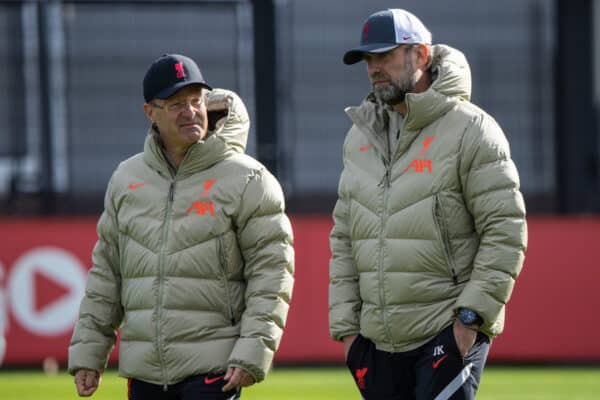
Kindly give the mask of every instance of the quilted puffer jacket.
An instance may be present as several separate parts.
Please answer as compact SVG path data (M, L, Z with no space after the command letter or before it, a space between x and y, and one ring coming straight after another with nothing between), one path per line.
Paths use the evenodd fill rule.
M265 377L279 344L285 324L292 290L294 257L291 225L284 212L284 199L279 183L259 162L244 154L249 125L248 115L240 98L232 92L216 88L208 95L207 104L212 128L205 139L192 145L176 172L169 165L152 129L145 141L144 151L121 163L111 178L105 200L105 209L98 223L98 241L93 252L93 263L69 350L69 369L71 373L82 368L102 371L119 329L121 334L119 357L119 375L157 384L173 384L191 375L224 371L228 367L240 367L246 370L259 382Z
M359 333L373 341L379 349L391 352L409 351L425 343L449 325L458 307L466 307L476 311L485 320L480 330L492 338L503 331L505 307L523 263L527 236L524 201L520 192L517 170L510 156L509 145L502 131L493 118L469 101L471 88L470 69L463 54L447 46L437 44L433 49L432 71L435 78L426 92L406 94L408 112L400 129L397 147L388 149L387 109L377 103L371 93L360 106L346 109L353 123L344 143L344 166L339 185L339 197L333 213L334 227L330 236L332 255L330 264L329 315L331 336L336 340Z

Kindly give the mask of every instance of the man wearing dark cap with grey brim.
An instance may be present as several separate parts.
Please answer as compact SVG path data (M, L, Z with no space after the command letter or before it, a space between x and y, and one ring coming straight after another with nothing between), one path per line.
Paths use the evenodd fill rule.
M127 396L128 400L219 400L241 398L241 388L262 381L269 370L285 324L293 283L294 258L291 225L284 212L284 199L279 183L259 162L244 154L250 122L243 101L232 91L210 88L195 62L187 56L168 54L156 59L147 71L143 81L144 110L151 124L142 152L121 163L111 178L105 198L105 209L98 224L98 240L93 252L93 264L69 349L69 372L73 374L79 396L90 396L97 389L110 352L120 330L119 374L128 379Z
M493 118L470 102L471 80L469 65L461 52L446 45L432 45L432 34L416 16L403 9L389 9L372 14L363 24L360 46L347 51L343 58L345 64L365 63L373 91L358 106L345 109L353 124L343 144L344 169L340 179L337 202L333 212L334 226L330 236L331 251L329 297L329 321L332 338L343 342L347 365L364 400L398 399L439 400L474 399L492 340L503 331L505 307L523 263L527 240L524 202L520 190L517 170L511 159L509 145L501 129Z

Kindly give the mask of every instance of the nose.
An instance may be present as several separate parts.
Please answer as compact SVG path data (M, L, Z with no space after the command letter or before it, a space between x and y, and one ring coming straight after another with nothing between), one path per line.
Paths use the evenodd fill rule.
M381 71L380 67L380 63L378 61L374 60L372 58L367 60L366 61L368 74L371 75L373 74Z
M191 102L185 102L184 106L183 104L183 108L181 111L182 114L187 114L187 115L195 113L199 111L193 106Z

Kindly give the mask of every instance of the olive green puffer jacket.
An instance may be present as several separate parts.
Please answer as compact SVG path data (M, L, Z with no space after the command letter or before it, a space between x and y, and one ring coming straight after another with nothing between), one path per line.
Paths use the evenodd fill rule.
M82 368L103 371L119 327L121 335L119 362L119 375L158 384L173 384L191 375L224 371L228 367L242 367L258 381L263 379L269 368L281 338L287 315L293 284L293 266L292 229L284 210L284 198L277 180L258 162L244 154L249 125L247 112L239 97L232 92L216 89L208 94L207 107L212 112L223 111L223 115L206 139L193 144L176 172L170 168L152 130L146 139L143 152L121 163L110 180L103 213L98 224L99 239L93 252L93 263L69 350L69 369L71 373Z
M330 265L329 314L331 335L336 340L359 333L372 340L379 349L392 352L409 351L428 341L451 323L457 307L467 307L476 311L485 320L481 330L492 338L501 333L504 323L504 310L523 262L527 238L524 203L520 192L517 170L510 157L509 146L502 131L493 118L469 101L471 86L469 66L462 53L447 46L433 46L432 68L435 79L427 91L406 95L407 111L396 149L388 149L386 118L388 111L378 104L372 94L358 107L346 109L353 123L344 143L344 166L339 185L339 199L333 212L334 226L330 237L332 253Z

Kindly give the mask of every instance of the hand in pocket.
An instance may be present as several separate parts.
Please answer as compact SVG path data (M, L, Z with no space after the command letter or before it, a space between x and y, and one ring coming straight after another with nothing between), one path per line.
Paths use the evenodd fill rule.
M455 319L453 326L453 333L456 344L460 354L463 358L467 355L475 343L477 336L477 331L471 329L463 324L459 321Z
M344 359L347 360L348 358L348 354L353 342L356 339L357 335L352 335L350 336L346 336L342 338L344 349Z

